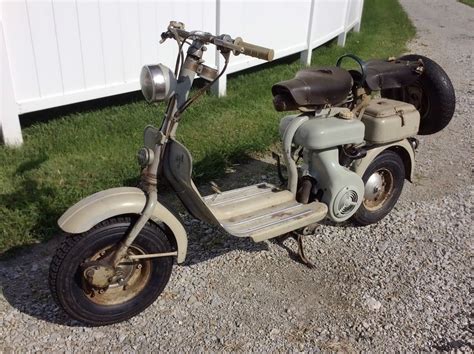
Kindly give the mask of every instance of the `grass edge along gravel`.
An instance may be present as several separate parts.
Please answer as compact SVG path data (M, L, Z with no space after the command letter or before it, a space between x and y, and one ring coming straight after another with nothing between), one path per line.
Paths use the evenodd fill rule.
M471 7L474 7L474 0L458 0L458 2L460 2Z
M164 109L164 104L156 106L146 104L144 100L137 98L105 107L94 106L75 112L70 110L50 120L51 110L34 113L34 123L23 130L25 142L20 149L0 148L0 257L12 254L15 249L47 240L58 231L56 220L69 206L87 195L108 188L135 184L140 173L135 158L136 150L141 146L143 128L148 124L159 125ZM235 162L244 160L248 154L264 151L278 140L278 121L284 115L273 110L271 91L272 84L291 78L301 67L297 54L232 76L228 79L227 98L217 98L209 95L200 100L185 113L177 137L190 149L195 161L195 178L202 182L223 173L226 167ZM365 0L361 33L350 33L345 48L338 47L334 40L314 50L312 65L333 65L340 55L351 52L363 58L384 58L402 53L406 50L405 43L415 35L415 29L397 0Z

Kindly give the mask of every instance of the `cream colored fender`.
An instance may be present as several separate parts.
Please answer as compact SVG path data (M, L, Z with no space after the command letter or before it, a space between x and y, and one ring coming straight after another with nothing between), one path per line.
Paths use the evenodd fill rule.
M99 192L85 198L69 208L60 218L57 222L61 229L68 233L76 234L85 232L89 230L95 225L105 220L115 216L127 214L141 214L146 204L146 195L141 189L130 187L121 187L106 190ZM187 235L185 230L181 223L168 209L158 202L150 219L157 223L163 223L169 227L175 238L177 246L177 263L182 263L185 259L187 251Z
M353 163L350 167L350 169L362 177L364 173L372 161L382 152L387 149L391 149L399 154L403 161L405 166L406 178L411 182L413 182L415 163L414 151L410 143L407 139L396 142L375 147L367 151L367 154L364 158L356 160Z

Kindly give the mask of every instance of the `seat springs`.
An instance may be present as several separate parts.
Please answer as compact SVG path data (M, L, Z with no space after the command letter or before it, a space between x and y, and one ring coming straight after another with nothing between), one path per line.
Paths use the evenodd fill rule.
M351 104L354 100L354 96L352 90L348 93L348 94L344 102L342 103L345 104Z

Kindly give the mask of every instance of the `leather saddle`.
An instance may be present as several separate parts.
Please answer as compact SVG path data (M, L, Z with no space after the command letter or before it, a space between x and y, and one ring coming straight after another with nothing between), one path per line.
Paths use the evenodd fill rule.
M403 87L414 83L422 72L422 64L417 61L408 61L396 60L392 61L376 60L371 60L364 63L365 80L363 84L371 90L379 90L397 88Z
M347 97L353 85L353 77L348 71L338 66L318 67L304 69L297 72L294 79L283 81L272 86L272 93L274 97L273 103L277 111L283 111L301 109L312 109L323 106L341 104ZM371 60L366 62L359 61L364 73L354 76L355 81L360 80L362 85L372 91L399 88L414 83L422 72L422 62L395 60L390 61L380 60Z
M272 93L274 97L274 105L277 111L294 110L303 107L310 108L327 105L334 105L342 102L348 95L351 89L353 82L351 75L343 68L335 67L317 67L305 69L298 71L293 79L277 83L272 88Z

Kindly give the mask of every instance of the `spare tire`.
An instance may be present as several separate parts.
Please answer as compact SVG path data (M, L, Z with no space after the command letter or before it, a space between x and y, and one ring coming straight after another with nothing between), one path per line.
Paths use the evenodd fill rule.
M418 135L427 135L437 133L446 127L452 119L455 109L455 94L453 86L446 72L434 61L424 56L413 54L398 57L398 60L403 60L416 61L421 59L424 69L418 80L413 84L400 88L381 90L382 97L398 100L412 104L419 110L421 119Z

